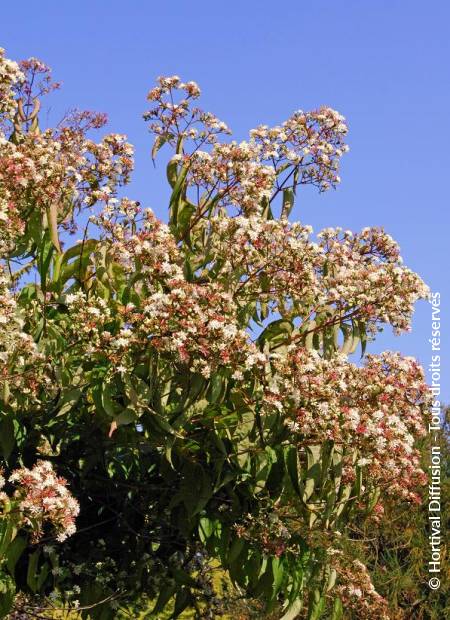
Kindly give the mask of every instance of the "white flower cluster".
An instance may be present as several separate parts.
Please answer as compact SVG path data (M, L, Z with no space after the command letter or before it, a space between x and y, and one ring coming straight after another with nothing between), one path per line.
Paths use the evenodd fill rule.
M6 58L4 49L0 47L0 123L3 115L11 115L16 109L17 105L15 99L15 94L14 87L23 81L25 77L18 64L15 62Z
M157 138L155 146L162 145L163 141L176 146L179 137L185 140L192 140L198 147L204 144L211 144L215 143L219 134L229 134L230 130L225 123L219 120L216 116L197 107L191 109L191 102L200 96L200 90L197 84L192 81L183 83L177 75L168 77L159 77L157 86L148 93L148 100L157 104L144 114L144 119L150 121L149 129Z
M310 183L317 186L323 192L341 181L338 173L340 157L350 149L343 141L348 131L344 116L331 108L323 107L316 111L309 112L297 111L280 126L270 127L263 124L250 132L252 141L259 146L261 159L271 161L276 171L287 165L292 164L298 167L299 175L297 183L301 184Z
M43 365L44 357L38 350L32 336L23 330L24 318L20 316L15 298L8 289L8 280L0 266L0 392L3 396L3 402L13 409L18 407L20 403L27 400L34 401L38 399L40 389L49 385L50 381L47 375L46 369Z
M217 217L210 220L211 233L210 240L211 252L216 258L208 268L218 273L218 278L237 300L265 302L284 316L311 320L318 316L324 308L332 309L340 321L349 316L362 320L369 331L374 330L377 324L384 323L391 324L396 332L409 330L414 304L417 300L428 296L429 290L419 276L403 265L398 246L392 238L379 228L365 228L361 233L343 232L340 228L323 230L318 236L320 243L314 243L310 237L312 229L297 222L291 223L285 220L265 220L257 216L246 218ZM209 275L206 268L202 276Z
M269 200L272 194L275 180L275 172L273 167L261 163L259 159L259 151L258 147L247 142L232 142L228 144L214 144L211 153L205 151L197 150L190 156L185 156L184 163L189 169L188 178L188 183L192 186L200 188L211 197L216 193L219 198L217 202L218 207L233 207L239 213L249 214L261 211L261 203L264 198Z
M55 529L57 540L61 542L76 532L75 519L79 512L79 505L67 488L67 481L63 478L57 476L51 463L47 461L40 460L30 469L24 467L14 471L9 478L9 482L17 486L12 499L18 503L19 519L19 526L32 529L35 541L42 535L44 526L48 523ZM10 499L2 492L0 501L5 501Z
M417 501L414 488L423 483L426 478L420 467L419 456L414 447L415 438L425 434L425 420L431 397L428 387L425 382L423 370L414 358L404 358L397 354L386 352L379 356L368 355L363 367L348 362L345 355L337 355L328 360L322 358L318 352L292 346L288 358L273 358L272 365L274 372L265 394L263 409L269 411L274 408L283 414L288 428L297 434L299 445L303 442L321 443L327 440L358 450L360 455L359 466L366 467L371 481L387 487L387 493ZM352 463L345 474L351 477L355 475Z

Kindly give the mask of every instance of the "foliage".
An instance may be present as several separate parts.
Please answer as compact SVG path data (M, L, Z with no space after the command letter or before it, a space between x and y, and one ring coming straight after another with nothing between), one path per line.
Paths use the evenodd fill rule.
M418 489L426 480L414 442L423 435L430 397L419 363L394 353L364 356L367 344L386 323L399 332L409 329L414 302L429 292L419 277L403 265L396 242L381 229L366 228L359 233L325 228L313 242L311 227L288 220L302 185L309 184L324 192L339 183L339 160L347 150L345 118L329 107L310 112L297 111L280 126L253 129L247 142L225 142L228 126L194 104L201 91L194 82L182 83L178 77L160 78L148 96L152 108L144 115L154 136L152 158L164 147L172 150L166 173L171 190L168 225L118 192L132 171L132 149L123 136L112 133L97 143L90 136L106 119L90 112L73 112L55 128L39 129L40 98L54 87L47 67L34 58L18 65L1 57L0 242L2 257L0 358L2 451L5 470L32 468L42 458L65 478L80 507L76 534L58 544L52 531L41 529L39 539L27 539L14 567L10 566L0 596L5 614L12 601L12 587L62 601L85 617L103 620L119 616L122 608L147 600L154 601L152 615L178 617L189 608L197 617L214 618L226 613L226 597L213 578L217 569L241 597L255 602L256 613L313 620L322 617L390 618L387 601L375 591L366 567L346 550L350 528L381 512L386 502L418 501ZM69 235L79 229L82 238L71 246ZM363 364L348 359L360 348Z
M366 558L377 590L389 601L393 616L397 618L415 618L419 620L436 620L447 617L450 612L448 595L450 584L447 562L446 540L447 536L443 531L441 587L436 591L429 590L428 581L428 563L430 559L429 534L428 489L424 489L421 494L423 498L423 503L410 506L390 502L386 505L384 518L377 523L363 525L360 531L357 527L351 536L362 539L359 553ZM450 441L448 419L440 435L442 471L441 503L443 518L449 502L450 480L449 474L450 460ZM426 468L430 463L430 435L421 442L420 448Z

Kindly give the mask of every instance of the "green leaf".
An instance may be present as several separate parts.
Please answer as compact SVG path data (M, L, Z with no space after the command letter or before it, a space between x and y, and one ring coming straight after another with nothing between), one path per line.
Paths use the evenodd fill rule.
M288 607L287 612L279 619L282 620L294 620L296 619L303 608L303 600L301 599L297 599Z
M332 462L334 451L334 445L332 441L327 441L321 446L320 453L320 466L321 470L320 481L320 487L323 489L330 477L330 466Z
M41 567L36 580L37 591L40 592L50 572L50 568L48 563L46 561Z
M279 319L269 324L263 331L258 338L257 342L261 345L268 341L272 346L287 342L288 343L294 328L291 321L284 319Z
M381 493L381 489L379 488L375 488L371 493L369 497L369 500L367 506L367 513L371 513L375 507L378 502Z
M171 618L175 619L179 617L182 612L188 607L191 602L192 598L189 590L185 588L181 588L176 595L175 602L174 611Z
M261 201L261 217L262 219L273 220L274 218L270 205L270 201L268 197L263 197Z
M36 593L38 590L38 582L37 569L41 551L38 549L29 555L28 559L27 578L27 584L33 593Z
M136 421L138 417L136 413L133 409L128 407L114 417L114 419L118 426L130 424Z
M362 321L359 321L358 323L360 342L361 340L361 357L363 357L365 353L367 344L367 334L366 330L365 325Z
M189 573L181 569L172 568L171 572L177 583L183 585L195 588L198 587L198 583L193 579Z
M111 383L105 381L102 385L101 398L102 405L104 410L110 417L115 418L118 410L114 402L112 394L112 387Z
M169 208L170 216L170 224L176 228L177 230L178 226L178 211L180 204L180 199L182 195L183 189L189 169L188 166L182 166L181 170L178 175L175 183L173 189L172 194L170 198Z
M354 485L354 494L359 497L361 495L363 484L363 468L361 467L356 467L356 475Z
M344 613L342 602L340 598L336 598L333 605L332 614L330 620L342 620L343 618L343 611Z
M43 234L43 226L42 215L39 209L35 209L31 214L28 222L26 232L31 238L36 246L39 246L41 242Z
M8 380L4 379L1 384L1 397L4 404L7 405L9 401L10 395L10 389Z
M50 238L54 247L59 254L61 250L59 241L57 215L58 217L58 207L57 203L52 203L46 210L46 214L49 233Z
M64 415L73 409L80 399L82 395L82 391L78 388L74 388L67 391L63 392L60 398L56 407L58 417Z
M320 591L316 590L313 594L310 601L310 607L309 605L307 620L318 620L322 615L325 610L326 604L326 599L321 595Z
M273 581L273 573L270 558L265 557L262 559L258 582L252 590L252 595L258 598L264 598L269 599L270 592L272 591Z
M0 558L6 555L8 549L15 537L17 533L17 529L12 518L9 515L0 519ZM8 510L11 506L10 502ZM6 512L6 509L3 510Z
M202 543L205 544L213 534L215 530L215 525L214 521L206 517L202 517L199 521L199 536Z
M15 567L19 558L22 554L27 545L27 539L22 536L17 536L11 543L8 548L6 553L7 563L7 567L12 576L14 576Z
M337 573L335 569L330 569L328 577L327 585L326 590L329 591L333 589L335 585L337 577Z
M288 218L292 210L294 205L295 199L293 188L287 188L283 190L283 199L281 215L281 219Z
M208 401L212 404L216 403L220 401L224 395L226 388L226 379L220 375L216 373L211 377L210 384L207 396Z
M48 230L44 236L41 246L39 249L38 268L39 273L41 281L41 287L44 292L46 290L46 286L47 278L52 257L55 247L49 237Z
M306 331L305 342L305 346L308 350L312 350L315 348L314 343L314 338L316 335L315 331L316 327L316 321L312 320L306 322L302 329Z
M312 445L306 447L308 466L305 482L305 492L303 498L305 502L311 497L314 492L315 488L320 486L321 474L321 445Z
M178 237L182 237L189 226L192 216L196 210L196 206L185 199L181 200L178 208L177 227L177 233Z
M341 351L343 354L347 354L351 351L353 344L353 331L351 327L344 323L340 326L343 336L343 343L341 347Z
M178 168L178 162L177 160L172 158L169 162L167 166L167 180L168 180L171 187L174 188L178 176L177 172Z
M7 462L14 448L16 442L14 425L12 413L8 415L3 415L0 419L0 445L3 457Z
M197 464L190 465L186 464L183 470L183 480L180 491L184 505L185 505L189 515L191 517L201 511L209 500L212 494L212 485L209 477L201 465Z
M285 457L286 467L290 480L295 491L299 497L303 497L304 489L303 484L301 483L299 475L299 470L298 453L296 447L289 447L285 452Z
M89 264L89 256L84 256L76 259L72 262L63 266L58 277L59 290L62 290L63 285L67 282L72 279L82 282L84 280L87 268ZM56 283L56 273L54 276L54 280Z
M155 141L154 141L151 153L152 160L155 161L157 153L167 141L165 137L164 137L160 135L156 136Z
M66 250L63 254L61 258L61 264L66 265L73 258L79 258L84 255L89 254L95 250L99 242L97 239L86 239L86 240L76 244Z
M284 573L284 568L282 559L278 557L272 557L272 563L271 561L273 577L272 592L272 599L274 599L280 590L283 579Z
M168 603L174 595L177 589L176 585L171 586L165 586L160 590L158 598L154 607L151 613L156 614L163 612Z
M4 618L7 616L11 609L14 601L16 590L14 579L10 575L0 570L0 618Z
M227 559L229 565L235 562L243 550L246 544L244 539L236 537L233 541L230 548Z
M134 374L132 375L125 374L123 378L123 382L125 386L125 393L133 405L140 405L147 406L150 402L152 398L152 391L148 384L142 379Z

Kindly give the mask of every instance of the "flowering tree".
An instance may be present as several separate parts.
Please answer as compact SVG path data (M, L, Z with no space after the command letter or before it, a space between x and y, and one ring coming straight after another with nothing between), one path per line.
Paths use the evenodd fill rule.
M414 302L428 295L421 278L403 265L396 242L381 229L367 228L358 233L326 228L312 241L312 228L289 219L302 184L326 191L339 183L339 159L347 151L345 118L331 108L296 112L279 127L257 126L245 142L226 141L230 129L213 115L198 108L199 86L175 77L161 78L148 96L151 108L144 116L154 137L152 158L164 147L172 153L166 169L171 192L167 225L119 192L132 171L132 147L117 133L96 142L89 136L106 122L103 115L73 111L54 129L39 126L40 98L54 88L48 68L34 58L17 64L0 56L0 202L1 298L0 319L1 443L5 471L21 467L7 479L22 485L14 497L18 505L17 532L32 524L36 534L15 548L15 563L2 546L1 578L19 588L53 595L95 618L116 618L121 605L148 597L156 618L168 606L174 618L190 607L203 617L219 617L222 603L212 575L217 568L243 597L252 597L284 619L321 617L390 618L386 601L374 591L367 568L346 552L347 528L357 519L383 519L383 498L415 502L425 478L414 443L422 435L430 397L417 361L392 353L365 355L366 344L388 323L398 333L409 329ZM1 524L10 525L9 494L1 495ZM82 239L70 245L70 235L78 230ZM42 538L48 520L57 528ZM5 610L12 596L0 592ZM53 484L53 467L64 476ZM72 535L79 502L78 533ZM361 350L363 364L350 361Z

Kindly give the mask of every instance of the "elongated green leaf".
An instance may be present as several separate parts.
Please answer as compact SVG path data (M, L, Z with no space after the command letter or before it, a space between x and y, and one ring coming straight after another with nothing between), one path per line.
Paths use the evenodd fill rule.
M47 231L44 236L42 244L39 250L38 269L41 281L41 287L44 292L46 289L47 278L52 257L55 247L49 236Z
M28 559L27 578L27 584L33 593L36 593L38 590L38 576L37 572L38 566L41 550L37 548L37 550L30 554Z
M175 619L179 617L184 610L188 607L192 599L189 590L186 588L181 588L176 595L175 602L174 611L171 618Z
M204 517L199 520L199 536L201 541L205 544L213 534L215 528L214 523L211 519Z
M188 166L183 166L177 177L177 179L174 185L169 205L170 217L170 224L176 228L177 230L178 226L178 211L180 204L180 199L182 195L183 189L189 169Z
M323 597L317 589L313 594L311 598L310 605L308 611L308 617L307 615L308 620L317 620L322 617L324 611L326 606L326 600L324 596Z
M343 615L344 612L342 602L340 598L336 598L333 605L332 614L330 620L342 620L344 616Z
M306 448L308 465L305 482L305 489L303 497L305 503L311 497L315 489L320 486L321 474L321 445L313 445Z
M283 579L284 573L284 567L282 559L278 557L273 557L271 563L273 576L272 593L272 598L275 598L280 590Z
M159 614L163 612L171 598L172 598L177 590L177 585L169 586L164 587L160 590L158 598L152 611L152 614Z
M295 447L289 447L285 452L285 457L286 467L290 480L295 491L299 497L302 497L304 490L303 486L300 481L299 474L299 468L297 448Z
M58 224L57 220L58 214L58 207L57 203L53 203L46 209L47 222L49 231L49 235L53 245L57 252L61 254L61 249L59 240L58 229Z
M361 343L361 357L363 357L365 353L367 344L367 333L366 328L363 322L359 320L358 324L359 332L359 336Z
M228 558L228 563L231 564L235 562L243 550L246 544L244 539L236 537L233 541L229 551Z
M12 577L3 571L0 571L0 618L5 618L11 610L15 595L16 590L15 583Z
M15 567L19 558L22 554L27 545L27 539L22 536L17 536L11 543L8 547L6 554L7 563L7 567L12 576L14 576Z
M102 386L101 399L102 404L103 408L109 416L114 418L118 412L118 410L114 402L112 394L112 387L110 383L104 382Z
M283 190L283 201L281 214L281 218L288 218L294 206L295 197L293 188L287 188Z
M10 415L4 415L0 417L0 445L3 457L6 460L8 460L14 448L16 442L15 437L15 432L13 418L12 414Z
M63 392L60 398L56 407L58 417L64 415L73 409L80 399L82 395L82 391L78 388L74 388L67 391Z
M155 139L153 145L151 153L152 160L155 161L156 157L156 156L158 152L166 142L166 138L162 136L158 135Z
M258 338L257 342L261 345L267 342L272 346L285 342L288 342L294 329L291 321L284 319L279 319L269 324L263 331Z
M279 619L282 620L294 620L296 619L303 608L303 600L301 599L297 599L289 606L287 612Z

